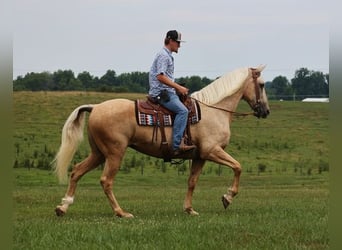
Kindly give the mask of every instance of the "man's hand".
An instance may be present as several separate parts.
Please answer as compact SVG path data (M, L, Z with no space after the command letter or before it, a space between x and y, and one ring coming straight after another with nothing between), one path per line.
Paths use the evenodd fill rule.
M178 85L176 89L177 92L182 95L188 95L189 89L185 87L180 85L181 84L176 84Z

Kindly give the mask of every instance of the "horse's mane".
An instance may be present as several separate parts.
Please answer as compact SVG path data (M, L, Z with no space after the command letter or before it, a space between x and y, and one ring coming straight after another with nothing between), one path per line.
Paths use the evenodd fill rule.
M191 97L207 104L212 104L216 103L220 101L225 97L230 96L237 92L242 86L249 74L248 67L244 67L246 68L241 68L227 73L221 77L215 80L211 83L205 87L198 91L191 94Z

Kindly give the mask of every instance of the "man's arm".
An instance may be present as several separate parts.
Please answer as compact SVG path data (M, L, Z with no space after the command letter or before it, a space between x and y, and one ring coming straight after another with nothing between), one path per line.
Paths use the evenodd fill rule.
M184 87L177 83L172 81L168 77L163 74L159 74L158 76L157 74L157 79L164 84L165 84L175 89L179 94L186 95L188 94L189 89Z

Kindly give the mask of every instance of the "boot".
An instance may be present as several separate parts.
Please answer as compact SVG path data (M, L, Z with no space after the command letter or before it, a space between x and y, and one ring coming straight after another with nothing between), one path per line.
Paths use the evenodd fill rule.
M184 142L184 138L182 138L181 143L178 149L174 150L174 155L178 155L192 150L196 148L196 146L194 145L186 145Z

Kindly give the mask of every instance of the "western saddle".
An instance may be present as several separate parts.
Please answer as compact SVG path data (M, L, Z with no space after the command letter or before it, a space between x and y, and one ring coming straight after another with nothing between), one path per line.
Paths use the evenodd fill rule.
M161 143L160 147L162 151L163 157L165 162L169 162L171 160L172 156L165 133L165 126L172 126L175 116L173 112L162 106L149 96L148 95L146 100L139 100L139 99L135 101L136 113L136 117L138 125L143 126L153 126L152 138L152 142L157 141L158 131L158 127L161 135ZM192 141L191 134L190 125L197 123L201 120L201 116L200 107L197 101L192 99L188 96L185 98L180 98L183 103L189 111L188 119L186 128L184 132L184 143L188 145L192 145Z

